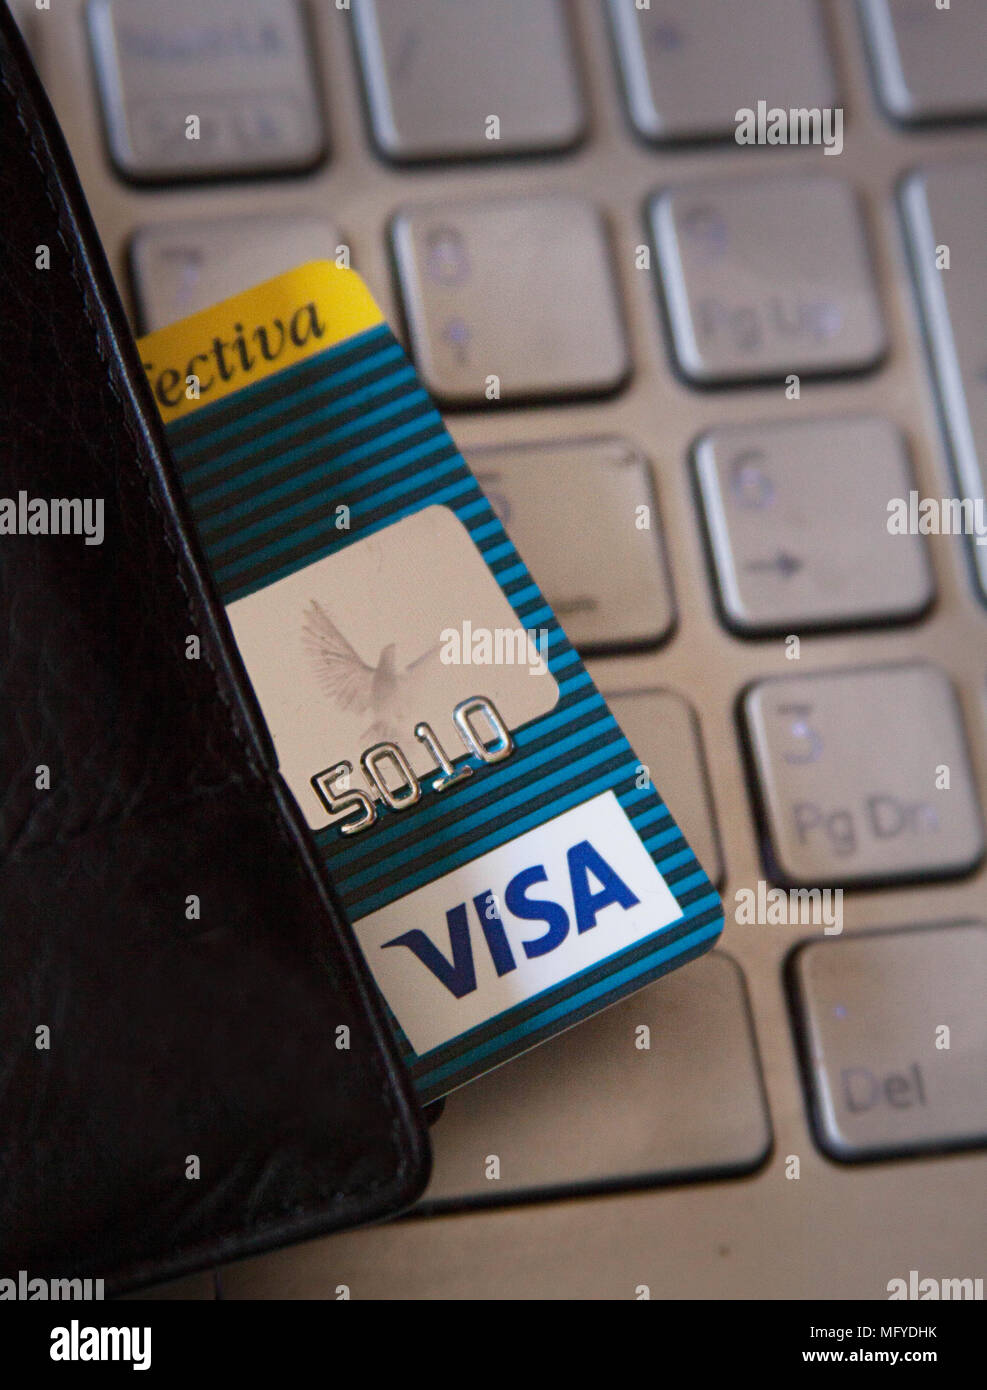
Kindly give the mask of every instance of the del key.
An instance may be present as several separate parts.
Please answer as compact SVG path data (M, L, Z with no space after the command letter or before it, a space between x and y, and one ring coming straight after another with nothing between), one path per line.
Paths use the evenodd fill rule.
M805 677L768 679L750 688L743 701L743 715L768 837L766 855L771 873L785 884L855 886L960 874L973 868L984 852L984 832L970 768L959 708L950 681L932 666L916 664L835 672Z
M964 923L913 930L866 933L839 941L809 942L798 950L788 968L802 1059L818 1143L832 1157L846 1162L903 1153L973 1146L987 1141L987 1089L983 1085L987 1060L987 1019L982 1003L987 992L987 929L983 923Z

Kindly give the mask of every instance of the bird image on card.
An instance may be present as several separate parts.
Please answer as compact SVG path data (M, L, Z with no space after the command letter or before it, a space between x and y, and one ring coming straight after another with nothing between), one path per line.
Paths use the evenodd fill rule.
M363 661L318 601L312 600L305 611L303 629L305 645L311 654L313 669L324 693L339 709L368 712L373 716L363 735L368 744L384 740L396 741L411 721L417 722L415 711L424 707L428 663L439 661L440 643L436 643L402 669L397 668L396 642L389 642L381 648L375 666Z
M243 658L277 748L281 770L313 829L323 828L332 819L312 786L311 777L346 760L357 770L365 750L382 741L397 743L418 776L427 776L438 764L414 734L416 725L427 721L444 747L461 757L463 748L452 719L457 704L478 695L491 700L511 732L555 708L559 689L532 638L519 629L519 620L463 524L449 508L435 504L336 549L302 569L230 604L227 611ZM472 660L478 649L468 638L495 632L522 635L521 643L502 642L493 652L511 650L514 660Z

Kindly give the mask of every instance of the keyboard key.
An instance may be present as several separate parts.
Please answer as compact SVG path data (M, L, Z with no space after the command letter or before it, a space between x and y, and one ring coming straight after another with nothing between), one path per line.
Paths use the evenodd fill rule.
M913 175L904 186L904 203L911 240L914 266L943 408L942 413L963 498L982 507L980 530L987 524L987 279L987 244L983 233L987 223L987 161L943 165ZM971 547L983 594L987 597L987 535L973 540ZM938 247L949 247L949 270L936 268Z
M759 99L781 108L832 107L835 103L833 79L817 0L731 0L729 22L724 22L723 0L690 0L687 6L676 0L654 0L644 9L631 0L611 0L610 6L618 54L631 121L641 136L656 141L735 136L737 109L755 109Z
M383 154L397 161L450 157L481 158L556 150L572 146L582 136L585 118L575 71L564 4L557 0L454 0L358 0L353 15L375 141Z
M744 633L798 632L812 628L899 620L919 615L933 600L933 581L923 536L889 534L887 505L891 498L906 499L914 484L902 437L889 423L874 419L846 419L716 429L704 437L696 448L696 465L722 609L729 625Z
M401 213L394 223L394 249L415 358L428 389L447 405L484 404L498 389L502 400L584 395L614 390L625 378L629 365L603 220L592 205L579 198L562 195L448 204Z
M641 690L614 694L607 691L605 667L600 666L592 671L612 711L638 757L645 766L712 882L722 881L723 867L706 765L697 718L688 703L678 694L665 690Z
M244 289L314 259L334 259L340 236L328 219L312 216L262 216L201 222L163 223L138 229L131 246L131 259L142 332L151 332L238 293Z
M760 1080L758 1057L741 972L731 958L715 951L527 1053L448 1097L444 1113L432 1130L435 1164L425 1203L476 1199L497 1200L535 1192L547 1194L603 1184L638 1183L750 1171L762 1162L770 1149L771 1131ZM498 1158L500 1178L489 1178L491 1156Z
M471 450L468 461L573 644L584 653L654 645L671 632L675 613L648 462L632 446L621 440L603 439L557 444Z
M768 835L767 856L770 871L784 884L847 887L961 874L976 866L984 851L984 834L958 702L948 678L930 665L902 665L764 680L748 691L743 701L744 718Z
M136 180L179 179L229 175L292 172L311 167L322 155L324 139L306 32L298 0L138 0L90 0L89 17L94 59L110 152L120 172ZM194 136L193 116L198 120L198 138Z
M790 970L807 1081L819 1144L831 1157L848 1161L987 1143L987 1012L987 927L974 923L876 934L810 943L795 954Z
M931 0L863 0L862 12L881 97L888 114L899 121L914 122L987 116L987 11L982 0L953 0L948 9L941 9Z
M886 337L856 197L848 185L823 175L738 180L670 190L658 196L652 205L653 228L677 361L684 376L700 385L861 369L874 365L886 350Z

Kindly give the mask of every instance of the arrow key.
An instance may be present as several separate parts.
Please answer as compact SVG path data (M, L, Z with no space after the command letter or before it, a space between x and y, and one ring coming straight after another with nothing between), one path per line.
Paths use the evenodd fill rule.
M746 635L761 635L904 621L919 616L933 600L933 584L924 537L888 532L889 501L907 498L914 484L902 437L887 421L863 418L715 429L698 442L695 460L721 609L728 626Z

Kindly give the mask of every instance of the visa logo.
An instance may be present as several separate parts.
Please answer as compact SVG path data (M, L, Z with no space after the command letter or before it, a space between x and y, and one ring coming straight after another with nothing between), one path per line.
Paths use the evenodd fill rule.
M418 1056L601 963L681 919L681 909L613 792L605 792L356 921L353 928L376 981Z
M566 858L572 913L578 934L595 928L600 911L615 904L625 909L638 905L640 900L587 839L567 849ZM462 902L445 913L451 955L445 956L422 929L416 927L382 944L382 948L407 947L457 1000L477 989L477 978L466 902ZM535 959L559 948L570 933L570 913L558 902L546 897L528 897L529 890L550 880L543 863L523 869L508 881L504 894L505 909L517 921L544 923L544 933L519 943L525 959ZM490 889L471 898L497 977L501 977L519 967L504 923L496 895ZM601 885L594 891L591 880Z

